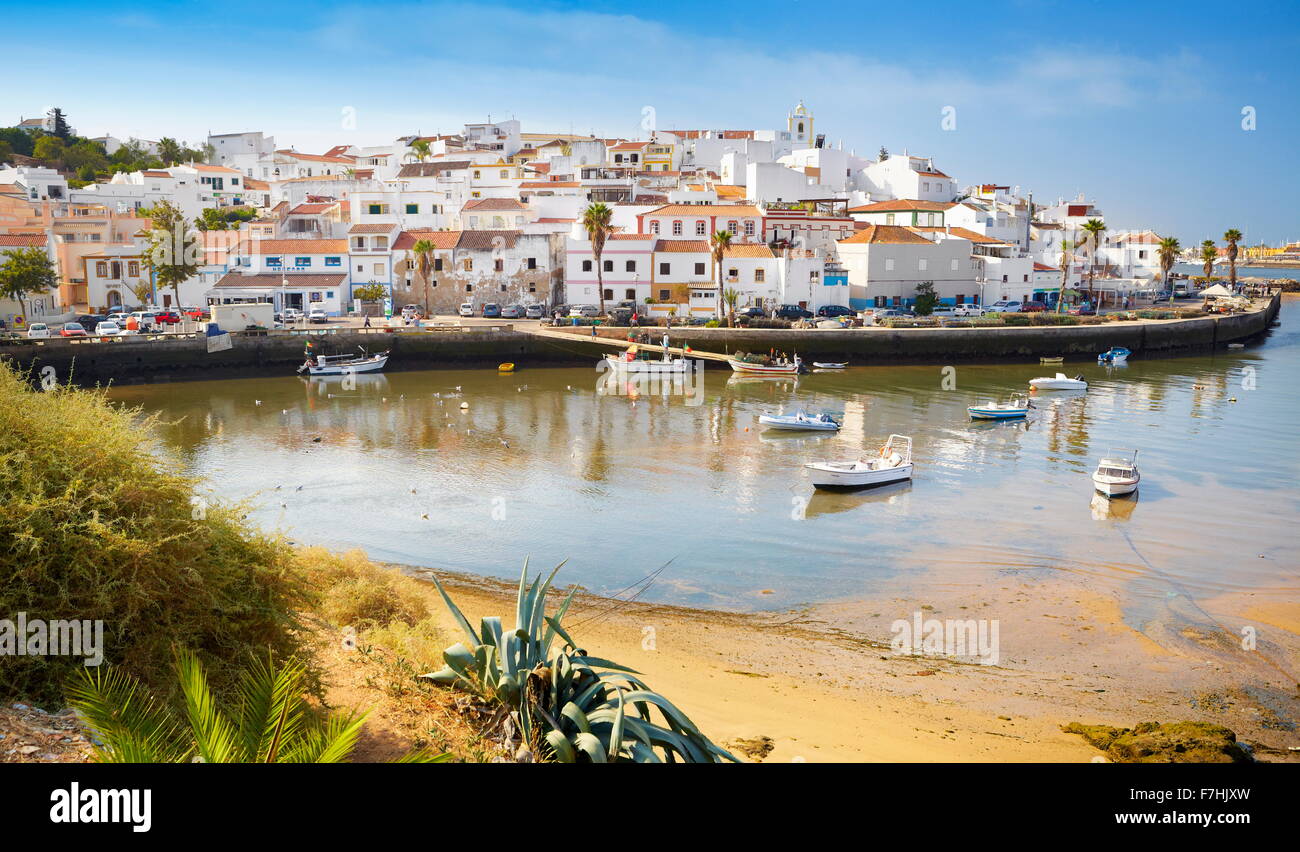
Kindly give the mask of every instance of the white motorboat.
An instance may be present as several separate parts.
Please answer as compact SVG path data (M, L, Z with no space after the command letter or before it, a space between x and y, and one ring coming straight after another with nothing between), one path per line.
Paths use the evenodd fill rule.
M1018 418L1026 416L1031 404L1024 395L1017 394L1002 402L990 402L980 405L968 406L967 411L972 420L993 420Z
M833 370L838 370L847 368L847 362L813 362L813 367L820 369Z
M359 356L350 354L311 356L297 369L299 373L307 372L310 376L338 376L382 371L386 365L389 356L387 350L373 355L363 353Z
M758 419L761 425L778 429L804 431L837 431L841 424L828 414L812 415L801 409L794 414L790 415L760 415Z
M636 358L631 359L614 355L606 355L603 360L606 366L611 370L622 373L684 373L690 369L691 361L685 358L667 358L651 360Z
M814 487L822 489L851 489L871 487L911 479L913 469L911 437L892 434L875 457L844 462L817 462L804 464Z
M1059 372L1053 377L1040 377L1031 379L1029 383L1031 387L1041 390L1086 390L1089 384L1080 377L1071 378Z
M1112 449L1100 460L1097 468L1092 477L1096 491L1108 497L1128 495L1137 490L1141 478L1136 463L1138 450L1126 450Z
M729 358L728 362L733 372L748 375L791 375L798 374L803 367L801 359L796 355L793 360L787 361L783 359L774 361L770 360L763 362L745 360L741 358Z

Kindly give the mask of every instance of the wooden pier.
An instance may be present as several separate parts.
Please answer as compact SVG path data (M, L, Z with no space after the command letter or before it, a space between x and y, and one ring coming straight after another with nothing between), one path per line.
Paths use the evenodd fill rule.
M556 330L552 328L537 327L530 332L542 337L571 342L600 344L625 350L634 346L648 353L661 353L665 350L661 343L664 332L655 333L652 329L648 331L650 342L642 342L587 335ZM725 362L731 360L731 355L670 346L666 351L671 355Z

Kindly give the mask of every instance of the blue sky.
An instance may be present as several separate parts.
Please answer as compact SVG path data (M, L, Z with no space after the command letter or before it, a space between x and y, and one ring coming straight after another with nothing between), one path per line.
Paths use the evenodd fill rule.
M13 121L58 104L82 134L200 139L207 133L263 129L283 145L314 152L345 142L377 145L409 132L453 131L465 122L516 116L527 129L637 136L645 107L653 107L658 127L769 128L783 124L789 108L802 97L830 142L873 155L880 147L928 155L962 183L1016 184L1043 202L1084 192L1104 209L1111 228L1149 226L1189 244L1237 226L1250 242L1300 239L1300 19L1294 3L1072 3L1032 0L1005 3L691 2L603 5L558 2L424 3L61 3L4 8L12 32L61 32L57 50L45 39L7 39L10 67L32 69L5 82L0 117ZM356 109L356 129L343 128L346 107ZM1243 129L1243 108L1253 108L1255 130ZM940 125L948 106L956 127Z

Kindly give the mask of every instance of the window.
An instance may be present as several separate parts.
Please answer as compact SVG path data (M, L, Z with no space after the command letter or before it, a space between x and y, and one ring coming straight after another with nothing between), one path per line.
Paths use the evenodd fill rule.
M757 268L754 273L754 280L756 283L760 283L764 282L765 278L765 270L761 268Z
M338 256L326 256L324 260L324 265L328 267L332 266L336 267L341 265L341 258Z
M472 285L466 285L465 288L465 292L470 293L474 290Z
M1029 277L1028 274L1024 274L1026 275L1023 275L1023 283L1027 283L1029 281Z
M625 272L636 272L636 261L632 260L625 261Z
M937 223L936 218L936 214L932 212L927 213L927 224L930 226L935 226Z
M734 268L727 269L727 277L733 280L738 277L738 269Z
M1002 280L1004 283L1008 282L1008 276L1004 274L1003 276L1002 274Z
M506 292L506 286L504 283L499 286L500 292Z
M927 181L922 183L922 191L928 192L930 188L930 183Z
M893 271L895 267L894 266L894 258L885 258L885 271Z
M501 170L499 175L501 179L506 179L510 176L508 170Z
M466 258L463 262L463 271L473 271L473 262L472 258Z
M955 304L959 306L964 304L965 296L962 294L957 294L955 298Z
M136 261L128 261L128 275L131 277L138 277L140 273L139 263Z
M528 292L532 293L536 293L536 287L535 283L530 283L528 286Z
M628 300L635 300L636 296L636 292L634 288L627 288L625 291L625 298Z
M894 213L887 213L885 225L894 225L896 218Z
M918 271L926 271L928 267L928 261L925 257L918 260Z
M603 292L603 298L606 300L613 300L613 290L609 288L605 288Z
M439 271L439 272L443 270L443 258L436 258L433 262L433 267L434 271Z
M381 215L386 212L385 209L386 205L374 203L367 205L367 213L370 215Z
M705 274L705 263L694 263L694 273L697 275L701 275Z
M659 301L668 301L671 297L670 291L666 289L660 289L659 292Z
M753 237L755 234L755 223L751 220L744 223L744 234L748 237Z
M353 240L353 247L355 250L364 251L365 249L365 242L364 237L354 237Z
M294 266L304 267L311 266L311 258L306 256L295 257Z
M959 261L956 259L951 259L951 271L957 271L959 267L958 268Z
M537 268L537 263L535 257L527 257L526 269L533 270Z
M278 257L266 257L266 265L269 267L282 267L282 258L277 256Z
M108 271L108 267L106 262L101 261L96 263L96 273L97 277L107 277Z
M695 234L698 236L706 236L706 221L700 220L695 223Z
M613 272L613 260L604 260L602 263L602 267L604 272Z
M478 170L474 170L473 175L474 179L479 179L481 176L481 172Z
M496 258L494 261L494 271L499 272L504 271L504 261L500 258Z
M676 236L682 235L682 224L681 220L674 220L672 224L672 234Z
M357 273L361 273L364 271L364 267L362 264L358 264L356 268Z
M659 223L656 219L650 223L650 232L655 235L660 235L660 228Z
M665 276L670 275L670 264L666 262L661 262L659 266L659 274Z
M415 203L409 203L405 205L405 213L413 215L419 213L419 205Z
M729 220L727 223L727 231L732 234L738 234L739 230L737 221L733 220Z
M817 282L820 277L819 271L814 270L810 270L809 275L810 282Z
M593 261L589 260L583 260L582 263L582 271L587 272L591 272L593 269Z

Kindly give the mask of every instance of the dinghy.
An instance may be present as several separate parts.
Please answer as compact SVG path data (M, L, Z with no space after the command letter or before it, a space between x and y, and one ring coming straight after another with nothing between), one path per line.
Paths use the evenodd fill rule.
M844 369L848 366L847 362L813 362L813 366L820 369L835 370Z
M875 457L850 461L808 463L804 465L815 488L830 490L866 488L910 479L912 475L911 438L893 433Z
M796 355L793 361L781 361L762 363L755 361L750 361L734 359L727 359L733 372L748 375L793 375L801 372L802 362Z
M1048 357L1040 357L1040 364L1047 365L1057 365L1062 364L1064 360L1064 356Z
M1031 405L1029 401L1022 394L1016 394L1004 402L990 402L985 404L971 406L967 408L969 416L975 420L990 420L1009 419L1025 417Z
M1137 490L1140 479L1140 475L1136 464L1137 450L1121 450L1113 449L1100 460L1097 468L1092 477L1096 491L1108 497L1128 495Z
M1098 363L1113 365L1126 363L1127 359L1132 351L1124 347L1113 347L1098 356Z
M841 425L828 414L812 415L801 409L792 415L760 415L758 419L761 424L770 428L803 431L837 431Z
M1081 376L1073 378L1069 378L1063 373L1058 372L1054 377L1040 377L1031 379L1029 383L1031 387L1041 390L1086 390L1088 386Z
M388 361L388 352L384 351L374 355L364 353L359 356L348 354L309 357L298 369L299 373L307 372L310 376L335 376L382 371Z

